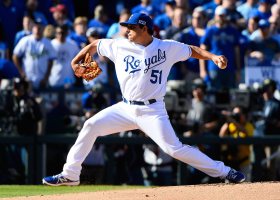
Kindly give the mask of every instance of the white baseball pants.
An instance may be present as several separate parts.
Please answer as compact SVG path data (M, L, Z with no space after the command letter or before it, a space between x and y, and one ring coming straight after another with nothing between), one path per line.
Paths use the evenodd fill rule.
M81 165L90 151L97 137L125 131L129 130L138 129L142 130L147 135L156 143L157 143L162 150L171 156L198 169L212 177L220 177L222 178L226 176L230 170L230 167L225 166L223 162L213 160L196 148L181 143L175 133L172 127L168 117L164 102L160 101L149 105L130 105L123 102L118 103L101 111L86 121L78 136L77 140L68 153L67 160L63 168L62 174L66 177L72 180L78 180L81 172Z

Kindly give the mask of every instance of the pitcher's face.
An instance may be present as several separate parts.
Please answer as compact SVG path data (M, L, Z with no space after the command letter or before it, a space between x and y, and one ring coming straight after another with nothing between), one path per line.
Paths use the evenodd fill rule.
M137 43L142 35L143 29L139 27L141 26L138 25L128 25L127 28L127 33L128 39L129 41Z

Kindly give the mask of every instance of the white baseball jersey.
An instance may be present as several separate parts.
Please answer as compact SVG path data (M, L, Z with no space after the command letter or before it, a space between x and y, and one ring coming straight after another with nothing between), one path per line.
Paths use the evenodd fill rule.
M78 52L79 50L78 46L74 43L66 40L64 43L60 43L57 39L53 39L51 42L55 50L57 57L54 61L52 66L51 73L49 78L49 82L50 86L54 87L65 86L63 85L68 84L72 85L75 81L73 70L71 66L71 61L75 56Z
M32 34L21 39L14 49L14 54L20 57L23 57L23 68L26 74L27 78L27 79L31 81L34 87L38 87L40 82L44 77L47 71L48 65L49 60L53 60L55 57L55 52L52 45L51 44L50 40L43 38L40 40L36 40L34 36Z
M166 92L166 85L169 72L174 63L188 59L191 55L191 50L189 46L185 44L171 40L161 40L154 38L153 39L152 43L146 47L144 46L133 43L126 39L101 39L97 47L97 51L99 55L107 57L114 62L116 69L117 76L123 96L128 100L145 101L151 99L162 100Z
M152 43L146 47L129 42L127 39L101 39L97 47L97 51L99 55L108 57L115 63L116 71L123 96L128 100L141 101L146 101L150 99L160 100L152 104L144 105L131 105L122 101L107 108L99 112L86 121L67 157L67 161L64 165L62 175L72 180L79 180L83 162L90 151L97 137L125 131L129 130L140 129L154 141L156 142L163 151L171 156L204 172L213 177L218 177L225 178L231 167L225 166L223 162L213 160L195 148L181 143L172 127L166 109L162 100L165 94L167 78L171 68L174 63L188 59L191 55L191 50L188 45L174 41L168 40L159 40L154 37Z

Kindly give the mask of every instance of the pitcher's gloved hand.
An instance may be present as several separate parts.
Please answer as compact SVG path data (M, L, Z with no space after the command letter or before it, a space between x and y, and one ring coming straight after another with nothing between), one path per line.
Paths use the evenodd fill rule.
M102 70L99 66L97 62L93 60L92 59L89 53L86 54L86 55L83 63L77 65L74 72L77 77L81 77L87 81L93 80L95 78L102 72Z

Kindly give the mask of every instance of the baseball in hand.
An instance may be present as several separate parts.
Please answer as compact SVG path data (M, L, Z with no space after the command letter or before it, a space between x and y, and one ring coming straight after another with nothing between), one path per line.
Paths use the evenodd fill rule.
M227 65L225 64L227 63L219 62L218 63L218 67L221 69L225 69Z

